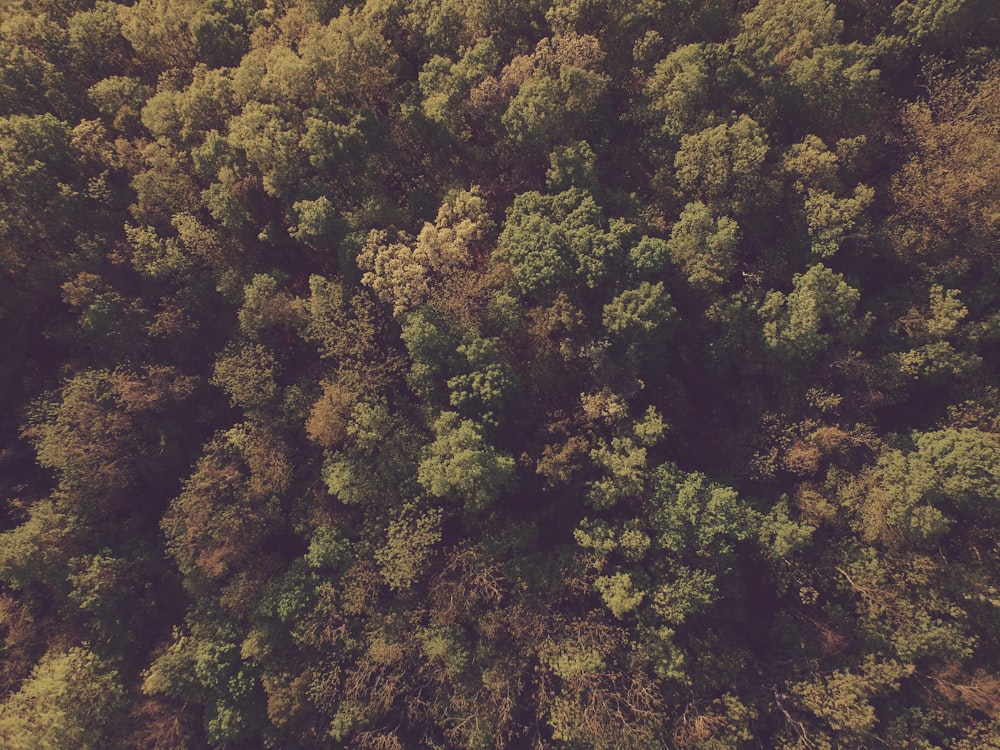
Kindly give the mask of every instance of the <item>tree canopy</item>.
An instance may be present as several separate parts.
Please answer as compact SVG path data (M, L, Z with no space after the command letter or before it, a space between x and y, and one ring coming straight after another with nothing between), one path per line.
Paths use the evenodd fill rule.
M462 0L12 0L0 3L0 645L0 746L14 750L405 749L825 750L878 747L960 750L1000 748L1000 19L993 0Z

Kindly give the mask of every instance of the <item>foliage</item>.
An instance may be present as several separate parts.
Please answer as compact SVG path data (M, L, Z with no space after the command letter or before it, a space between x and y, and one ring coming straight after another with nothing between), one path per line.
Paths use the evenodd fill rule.
M777 291L769 292L760 309L760 314L764 322L764 336L766 344L789 358L809 358L821 353L832 345L838 335L846 342L858 334L858 326L854 313L860 298L859 292L848 284L841 275L821 264L816 264L803 274L793 276L793 290L787 295Z
M725 216L715 219L704 203L696 202L687 205L682 212L678 222L673 227L668 247L673 261L680 266L690 284L698 288L711 289L723 283L735 269L734 251L738 242L738 224L733 220Z
M13 749L74 747L96 748L106 744L115 734L115 725L126 695L116 672L85 647L74 647L63 653L49 652L42 658L25 683L0 706L0 733L5 745Z
M1000 23L993 0L511 0L14 0L0 3L0 677L0 747L165 750L217 748L675 748L682 750L1000 747L1000 370Z
M436 497L460 500L466 509L473 512L485 510L497 500L501 493L512 488L514 477L514 462L512 458L499 452L485 440L482 429L473 421L461 418L455 412L443 412L434 423L435 440L423 452L418 472L418 480L427 492Z

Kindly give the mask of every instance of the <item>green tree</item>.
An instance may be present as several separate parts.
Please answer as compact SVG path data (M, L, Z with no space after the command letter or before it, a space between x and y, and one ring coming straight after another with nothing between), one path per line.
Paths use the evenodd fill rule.
M546 174L546 184L551 192L562 191L574 187L590 191L598 189L599 185L597 173L596 156L590 145L585 141L579 141L554 148L549 157L550 167Z
M465 416L470 417L487 426L496 426L503 416L506 408L516 395L518 387L515 373L506 359L498 339L467 335L465 341L457 347L456 354L465 361L459 366L462 371L447 380L450 404Z
M34 584L40 584L58 593L66 593L67 561L76 548L75 536L79 529L78 523L64 505L53 499L43 499L32 504L25 520L15 528L2 532L0 539L3 543L0 554L0 579L13 590L28 588Z
M172 217L179 214L195 215L200 208L199 191L191 173L188 153L174 145L167 138L160 138L142 148L141 154L145 169L135 174L132 183L136 198L131 210L133 216L140 224L151 225L158 229L168 227Z
M433 549L441 540L442 510L432 509L422 513L411 507L406 507L401 518L390 523L388 530L386 543L376 551L375 557L380 566L382 576L390 587L395 590L407 589L415 583L429 562Z
M113 75L102 79L88 89L88 96L100 112L105 121L118 131L132 135L138 131L140 124L140 117L143 105L154 93L153 87L145 86L138 77Z
M796 274L793 280L793 290L788 295L775 291L769 292L758 312L764 322L764 339L768 346L784 358L795 360L812 358L826 351L836 342L845 344L857 339L863 329L855 316L855 310L860 300L860 293L846 282L843 276L820 264L811 266L804 274Z
M716 78L728 68L723 50L715 45L694 42L675 49L656 64L652 74L645 83L645 92L649 105L651 118L655 117L666 135L674 139L700 131L713 124L721 105L720 81Z
M736 262L735 253L739 238L738 225L733 219L725 216L715 218L704 203L696 202L686 205L672 231L667 246L672 260L680 266L690 284L698 289L712 290L723 284L735 269Z
M747 115L740 115L734 122L709 128L696 134L683 136L674 161L675 177L685 196L694 201L701 201L715 210L738 217L768 200L771 187L763 172L769 149L767 134L757 122Z
M911 675L914 669L894 662L880 663L873 658L868 658L857 673L847 670L837 670L827 675L817 675L813 681L797 683L791 687L791 692L805 708L822 721L833 733L828 739L819 734L818 740L828 743L845 742L862 742L874 734L879 718L871 699L900 690L900 680Z
M805 210L813 253L820 257L828 257L837 252L845 238L863 221L863 214L874 198L874 191L866 186L858 184L855 188L853 197L837 199L833 194L811 189L805 201Z
M236 347L230 352L226 352L216 361L212 382L224 390L229 396L233 404L249 411L261 409L274 404L279 392L278 384L276 379L278 363L273 354L260 344Z
M141 0L133 5L120 7L121 31L143 61L157 73L171 68L186 70L191 68L195 59L195 48L191 33L191 21L197 17L202 4L196 0Z
M210 3L203 13L198 16L190 26L190 30L197 58L212 67L236 66L250 47L250 31L252 31L253 5L243 0L217 0Z
M434 423L435 440L424 449L418 469L418 482L432 496L459 501L469 512L480 512L489 508L501 495L514 488L515 464L511 457L498 451L486 441L481 427L471 420L461 418L455 412L443 412Z
M966 2L956 2L952 0L905 0L896 5L892 13L892 20L902 31L908 43L937 49L950 47L958 48L978 30L989 27L989 5L980 1Z
M304 60L314 65L319 83L317 94L323 101L345 100L364 107L379 108L389 99L388 89L393 82L397 60L377 21L376 14L364 8L351 12L345 8L325 26L313 27L312 32L304 41L301 49Z
M419 75L420 90L423 95L423 110L430 119L439 123L454 135L465 140L472 138L473 132L471 126L481 119L483 93L480 85L496 71L500 62L495 43L491 38L483 38L466 51L458 61L452 62L449 58L439 55L432 57L424 66Z
M913 309L900 321L912 347L906 351L891 354L888 359L904 377L934 380L967 376L977 371L982 365L982 359L977 355L965 350L963 331L968 325L963 322L969 312L962 300L958 289L947 289L935 284L930 290L928 310Z
M131 61L131 57L128 43L123 35L118 10L120 6L115 3L102 0L94 4L92 9L82 10L71 16L67 24L68 38L67 52L75 74L82 80L99 81L109 76L120 75L128 70Z
M365 507L375 514L379 508L387 510L392 506L399 506L417 497L418 489L415 485L416 464L418 460L420 435L414 427L398 415L391 413L384 399L359 400L352 406L346 428L347 440L340 450L327 452L322 472L322 478L329 492L345 504Z
M802 3L791 0L764 0L742 17L742 31L735 41L736 50L750 55L755 64L766 70L771 66L786 68L805 57L817 47L836 43L843 29L843 23L836 18L836 6L826 0L808 0Z
M597 114L607 89L608 76L594 69L603 56L598 40L591 36L579 36L574 34L541 40L532 54L516 57L502 72L499 86L511 96L500 121L512 141L532 152L539 150L543 152L556 143L569 141L573 135L586 135L583 125Z
M253 101L246 104L240 114L230 120L228 124L228 141L244 153L249 164L260 176L262 186L265 193L273 197L287 200L294 194L303 174L303 156L300 145L301 136L296 123L286 119L281 108L272 104L263 104Z
M801 119L826 132L854 131L872 115L876 106L878 71L873 69L873 51L856 42L848 44L837 44L818 47L807 57L794 60L788 70L787 79L801 102Z
M11 750L48 749L75 747L88 750L115 745L114 739L121 726L121 713L126 697L118 673L85 646L76 646L62 652L50 651L39 662L26 682L0 706L0 738Z
M512 268L514 290L521 296L548 297L555 290L575 281L590 289L599 289L619 273L622 265L622 245L629 235L632 228L620 220L608 221L592 196L575 187L552 197L533 192L519 194L507 213L507 218L498 243L497 258L509 262Z
M662 282L654 284L644 281L633 289L628 289L615 296L603 309L602 322L611 346L602 356L613 369L620 369L637 380L641 389L642 376L665 364L667 352L675 327L675 310Z
M0 43L0 115L40 115L50 111L66 117L69 113L68 83L64 73L56 63L38 50L17 41L16 25L8 20L2 27L4 38Z
M78 225L77 218L82 205L75 179L80 170L70 128L51 114L35 116L17 115L0 119L0 173L4 186L0 199L3 210L3 221L0 225L0 257L17 279L24 278L29 285L36 284L49 273L58 272L62 259L51 245L73 240L65 235ZM26 253L27 248L35 248L35 253Z
M163 694L181 700L203 704L205 733L207 741L217 744L238 742L252 735L264 718L263 702L256 671L241 658L241 649L232 628L214 628L202 626L189 633L176 628L170 646L156 658L146 675L142 687L147 695Z
M154 138L166 137L176 144L189 148L200 145L204 140L207 133L213 130L222 131L236 111L231 75L226 71L209 69L200 65L192 69L193 79L184 89L161 84L156 94L147 100L142 108L142 123Z

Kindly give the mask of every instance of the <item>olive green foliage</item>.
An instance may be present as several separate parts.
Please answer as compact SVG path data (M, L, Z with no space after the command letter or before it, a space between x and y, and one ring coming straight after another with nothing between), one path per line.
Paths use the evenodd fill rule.
M591 195L579 188L572 188L556 195L544 195L532 192L519 195L510 208L499 240L497 257L511 264L514 287L521 295L544 296L560 288L581 285L591 290L607 284L619 269L623 252L622 244L631 228L620 220L608 221L600 207Z
M812 357L828 349L839 337L846 343L857 336L862 323L855 314L860 294L846 282L843 277L821 264L816 264L803 273L793 276L793 289L788 295L775 291L768 293L760 309L760 314L764 322L764 338L768 346L789 357Z
M738 224L728 217L713 218L707 206L699 201L687 205L672 230L668 248L675 263L680 266L692 287L711 289L723 283L733 271L735 266L734 254L738 240Z
M0 748L15 750L402 749L780 750L1000 748L1000 21L994 0L11 0L0 4Z
M114 736L109 730L113 725L116 713L122 709L125 693L117 673L86 647L79 646L62 653L49 652L43 657L19 690L10 696L0 708L0 733L5 745L13 750L33 748L45 749L66 747L99 748Z
M753 118L743 114L731 124L722 124L697 133L683 136L674 161L675 177L682 191L689 197L738 216L750 211L752 207L766 202L766 185L763 168L769 149L766 132Z
M434 424L435 440L424 450L418 472L418 481L431 496L459 500L469 511L483 511L495 502L501 493L512 488L514 476L514 463L512 458L499 452L485 440L482 429L473 421L462 419L453 412L443 412Z

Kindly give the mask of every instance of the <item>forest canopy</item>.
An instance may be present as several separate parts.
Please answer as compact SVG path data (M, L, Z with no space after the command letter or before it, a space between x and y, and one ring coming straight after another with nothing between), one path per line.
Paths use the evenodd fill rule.
M482 749L828 750L877 747L968 750L1000 746L1000 14L992 0L11 0L0 3L0 656L0 746L14 750Z

